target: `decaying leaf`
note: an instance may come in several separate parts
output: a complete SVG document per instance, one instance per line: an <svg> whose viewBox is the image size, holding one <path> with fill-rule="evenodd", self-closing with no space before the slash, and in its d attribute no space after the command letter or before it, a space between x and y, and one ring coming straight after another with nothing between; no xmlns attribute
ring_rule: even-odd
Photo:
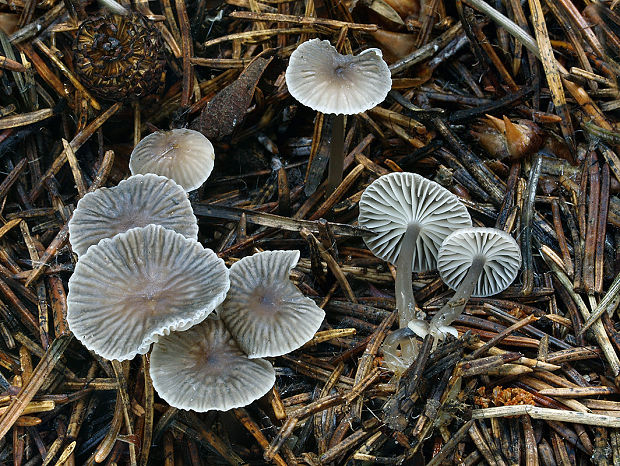
<svg viewBox="0 0 620 466"><path fill-rule="evenodd" d="M397 24L404 26L404 22L396 10L389 5L389 4L382 0L369 0L364 2L368 7L370 9L386 19Z"/></svg>
<svg viewBox="0 0 620 466"><path fill-rule="evenodd" d="M266 58L259 56L249 63L245 70L240 74L239 78L216 94L203 109L201 113L192 123L190 128L199 131L212 140L216 140L231 134L236 126L242 121L250 104L256 87L261 76L271 61L273 57Z"/></svg>

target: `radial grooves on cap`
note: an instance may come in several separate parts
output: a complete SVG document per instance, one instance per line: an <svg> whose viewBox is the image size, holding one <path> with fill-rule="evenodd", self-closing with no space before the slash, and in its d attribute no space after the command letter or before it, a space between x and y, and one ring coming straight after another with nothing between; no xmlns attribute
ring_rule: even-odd
<svg viewBox="0 0 620 466"><path fill-rule="evenodd" d="M275 382L275 372L271 364L263 359L250 359L241 350L221 320L207 319L201 323L184 332L174 332L160 339L153 347L150 371L154 387L159 395L173 407L201 412L214 409L223 411L248 405L268 392Z"/></svg>
<svg viewBox="0 0 620 466"><path fill-rule="evenodd" d="M355 114L363 112L374 107L382 102L391 88L391 74L379 49L368 49L356 56L339 54L335 48L326 40L314 39L303 43L292 53L285 76L289 92L298 101L314 110L331 114Z"/></svg>
<svg viewBox="0 0 620 466"><path fill-rule="evenodd" d="M69 237L73 251L79 256L83 255L89 247L96 244L101 240L136 227L141 227L151 224L157 224L177 232L188 238L197 240L198 229L197 222L187 195L183 188L173 181L165 177L152 174L133 176L111 188L101 188L85 195L78 203L69 222Z"/></svg>
<svg viewBox="0 0 620 466"><path fill-rule="evenodd" d="M67 320L73 333L86 347L104 358L123 360L133 358L136 354L147 352L150 344L160 336L177 329L187 328L201 321L224 300L229 287L228 272L223 261L212 251L204 248L197 242L160 226L150 225L142 228L135 228L91 247L79 260L69 281L69 287Z"/></svg>
<svg viewBox="0 0 620 466"><path fill-rule="evenodd" d="M395 263L400 252L402 239L410 223L418 223L421 228L416 245L416 251L412 267L413 272L432 270L436 268L436 259L439 248L445 237L455 230L472 226L471 219L467 210L454 195L440 185L417 174L404 172L399 172L382 176L373 182L362 194L359 204L359 224L373 231L363 237L367 246L376 256L391 263Z"/></svg>
<svg viewBox="0 0 620 466"><path fill-rule="evenodd" d="M491 296L501 292L513 282L520 268L521 262L521 254L519 246L513 238L503 231L492 228L468 228L453 233L446 238L439 251L438 266L442 280L453 289L457 289L470 267L475 256L484 256L486 260L483 270L472 296L477 297Z"/></svg>
<svg viewBox="0 0 620 466"><path fill-rule="evenodd" d="M214 149L210 141L199 132L188 129L174 129L170 131L161 131L150 134L141 140L135 147L131 154L129 167L132 174L140 174L153 173L173 179L187 191L195 190L202 185L210 175L214 165Z"/></svg>
<svg viewBox="0 0 620 466"><path fill-rule="evenodd" d="M295 350L311 339L319 328L325 314L311 299L304 296L289 279L290 270L296 265L300 255L299 251L267 251L244 258L232 265L230 272L231 288L226 300L221 308L220 316L243 350L252 358L279 356Z"/></svg>

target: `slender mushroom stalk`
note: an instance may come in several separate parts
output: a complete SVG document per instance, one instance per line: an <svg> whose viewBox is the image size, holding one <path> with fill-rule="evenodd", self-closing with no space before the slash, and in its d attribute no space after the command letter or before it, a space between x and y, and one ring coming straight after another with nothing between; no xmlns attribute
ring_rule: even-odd
<svg viewBox="0 0 620 466"><path fill-rule="evenodd" d="M333 192L339 186L342 181L342 177L344 168L344 148L345 126L345 114L339 114L335 116L332 129L332 136L330 150L330 155L328 173L328 184L327 188L329 193Z"/></svg>
<svg viewBox="0 0 620 466"><path fill-rule="evenodd" d="M439 251L437 263L442 280L457 293L444 305L431 321L429 330L436 340L443 340L449 333L458 337L458 332L450 325L463 311L471 296L484 297L500 293L512 283L521 265L521 253L518 245L512 237L503 231L492 228L466 228L450 234L444 241ZM416 322L410 323L410 328L415 332Z"/></svg>
<svg viewBox="0 0 620 466"><path fill-rule="evenodd" d="M486 261L485 256L477 256L473 259L472 264L465 277L459 286L454 295L435 315L432 319L430 325L430 332L437 335L446 333L445 327L449 326L464 311L465 307L476 287Z"/></svg>
<svg viewBox="0 0 620 466"><path fill-rule="evenodd" d="M399 327L403 328L407 326L408 322L416 318L415 305L415 298L413 292L411 265L413 261L420 229L420 224L413 223L408 226L402 241L401 251L396 262L397 272L396 271L395 290L396 304L399 315Z"/></svg>
<svg viewBox="0 0 620 466"><path fill-rule="evenodd" d="M395 291L399 321L399 327L403 329L415 323L418 330L414 333L421 334L420 329L427 333L428 325L423 319L424 315L416 312L415 302L412 286L412 271L417 272L432 270L436 267L436 258L439 247L444 238L454 231L462 228L471 227L471 219L466 209L454 195L436 183L416 174L400 172L383 176L373 182L365 191L360 200L359 224L373 232L364 238L366 244L375 255L398 266L395 284ZM386 340L383 353L398 358L397 347L400 343L402 351L402 361L392 367L397 374L400 366L407 367L416 358L417 350L410 331L403 331Z"/></svg>

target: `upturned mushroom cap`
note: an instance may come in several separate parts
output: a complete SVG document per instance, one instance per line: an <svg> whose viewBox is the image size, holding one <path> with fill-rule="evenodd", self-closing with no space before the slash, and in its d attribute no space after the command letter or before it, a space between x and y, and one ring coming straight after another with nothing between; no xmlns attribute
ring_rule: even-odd
<svg viewBox="0 0 620 466"><path fill-rule="evenodd" d="M161 397L172 406L177 408L202 412L215 409L223 411L248 405L268 392L275 382L275 372L271 364L263 359L249 359L239 347L221 320L210 318L184 332L173 332L162 338L153 346L150 371L154 388Z"/></svg>
<svg viewBox="0 0 620 466"><path fill-rule="evenodd" d="M418 223L420 230L416 245L416 251L412 266L414 272L433 270L436 266L437 253L442 242L451 232L463 228L471 227L472 223L466 208L458 201L457 197L438 184L417 174L404 172L396 172L377 178L362 194L359 204L359 224L373 231L364 237L367 246L376 256L388 262L395 263L400 252L402 239L410 223Z"/></svg>
<svg viewBox="0 0 620 466"><path fill-rule="evenodd" d="M351 115L369 110L382 102L391 88L391 74L380 50L375 48L365 50L357 56L340 54L327 40L313 39L301 44L291 55L285 76L288 89L291 95L302 104L322 113Z"/></svg>
<svg viewBox="0 0 620 466"><path fill-rule="evenodd" d="M231 266L230 271L231 287L226 300L219 310L219 315L244 351L251 358L278 356L288 353L298 348L311 339L319 328L326 313L310 299L304 296L289 279L290 270L297 264L300 255L299 251L265 251L242 259Z"/></svg>
<svg viewBox="0 0 620 466"><path fill-rule="evenodd" d="M509 235L503 231L492 228L466 228L453 233L446 238L440 248L437 265L442 279L451 289L457 289L471 265L475 257L483 257L485 261L482 272L472 295L476 297L483 297L495 295L507 288L515 279L521 264L521 253L517 242Z"/></svg>
<svg viewBox="0 0 620 466"><path fill-rule="evenodd" d="M170 131L161 131L153 133L145 137L135 146L130 158L129 167L132 174L141 174L152 173L168 177L183 187L187 192L198 188L207 180L213 169L215 156L213 146L207 138L198 131L187 129L174 129Z"/></svg>
<svg viewBox="0 0 620 466"><path fill-rule="evenodd" d="M197 242L158 225L151 225L141 228L135 228L95 244L80 258L69 281L67 320L71 330L86 347L106 359L126 360L147 352L150 345L160 336L175 330L184 330L202 321L223 301L229 288L228 271L223 261L212 251L204 248Z"/></svg>
<svg viewBox="0 0 620 466"><path fill-rule="evenodd" d="M83 255L89 247L96 244L101 240L136 227L142 227L151 224L157 224L177 232L188 238L197 240L198 228L196 219L186 193L180 185L165 177L152 174L133 176L119 183L116 187L99 189L85 195L78 203L69 222L69 237L73 251L79 256Z"/></svg>

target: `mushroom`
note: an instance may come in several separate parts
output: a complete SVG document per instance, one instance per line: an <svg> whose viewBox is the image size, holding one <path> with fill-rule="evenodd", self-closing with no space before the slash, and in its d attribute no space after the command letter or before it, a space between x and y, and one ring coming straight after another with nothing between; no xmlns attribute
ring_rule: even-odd
<svg viewBox="0 0 620 466"><path fill-rule="evenodd" d="M505 232L494 228L465 228L449 235L441 245L438 258L438 269L443 282L456 291L453 297L439 310L430 322L430 333L442 340L448 334L458 335L455 328L449 326L463 311L470 297L485 297L500 293L514 281L521 264L521 253L517 242Z"/></svg>
<svg viewBox="0 0 620 466"><path fill-rule="evenodd" d="M223 411L248 405L268 392L275 382L275 371L271 364L263 359L249 359L236 342L221 320L210 318L184 332L173 332L161 338L153 347L150 370L154 388L161 397L172 406L177 408L202 412L214 409Z"/></svg>
<svg viewBox="0 0 620 466"><path fill-rule="evenodd" d="M466 209L453 194L435 182L413 173L398 172L382 176L369 185L362 195L359 204L359 224L372 232L363 238L367 246L376 256L386 261L396 264L395 296L399 317L399 325L401 329L406 328L411 321L418 322L424 327L426 323L420 320L416 314L412 283L412 271L417 272L432 270L436 267L436 259L439 247L444 239L453 231L472 226L471 219ZM392 339L402 340L402 334L394 334L394 338L388 338L386 348L389 354L398 342ZM407 362L414 358L414 350L409 344L402 350Z"/></svg>
<svg viewBox="0 0 620 466"><path fill-rule="evenodd" d="M341 183L344 159L343 149L344 141L344 115L351 115L364 112L374 107L382 102L391 88L391 73L379 49L373 48L365 50L358 55L341 55L327 40L313 39L301 44L291 55L285 75L287 86L291 95L301 103L319 112L336 115L332 131L332 137L328 175L328 192L332 192Z"/></svg>
<svg viewBox="0 0 620 466"><path fill-rule="evenodd" d="M201 186L211 174L214 164L214 148L210 141L199 132L189 129L174 129L170 131L158 131L143 138L135 147L130 157L129 167L132 174L140 174L153 173L171 178L189 192Z"/></svg>
<svg viewBox="0 0 620 466"><path fill-rule="evenodd" d="M290 270L298 263L300 251L265 251L243 258L231 266L230 271L231 286L227 298L217 312L243 350L251 358L279 356L295 350L311 339L319 328L325 316L324 311L315 304L313 300L304 296L289 279Z"/></svg>
<svg viewBox="0 0 620 466"><path fill-rule="evenodd" d="M116 187L98 189L85 195L78 203L69 222L69 236L72 249L79 257L86 253L89 247L96 244L101 240L136 227L141 227L151 224L158 224L175 231L190 239L197 240L198 228L196 219L186 193L176 182L165 177L152 174L136 175L120 182Z"/></svg>
<svg viewBox="0 0 620 466"><path fill-rule="evenodd" d="M230 285L228 271L223 261L212 251L204 248L196 241L158 225L150 225L132 229L90 247L77 263L69 282L67 321L72 332L87 348L107 359L126 360L147 352L151 343L173 330L185 330L205 319L225 298Z"/></svg>

